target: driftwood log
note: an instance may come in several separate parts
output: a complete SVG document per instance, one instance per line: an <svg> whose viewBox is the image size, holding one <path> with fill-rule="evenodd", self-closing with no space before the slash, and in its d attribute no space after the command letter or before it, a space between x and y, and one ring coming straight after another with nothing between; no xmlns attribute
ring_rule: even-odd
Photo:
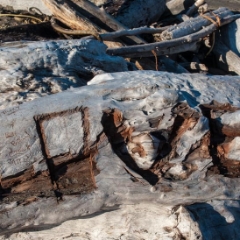
<svg viewBox="0 0 240 240"><path fill-rule="evenodd" d="M235 53L228 47L219 39L217 39L214 45L213 52L216 58L219 68L225 70L226 72L235 73L238 75L240 75L240 60L239 56Z"/></svg>
<svg viewBox="0 0 240 240"><path fill-rule="evenodd" d="M126 30L129 28L122 24L110 15L106 13L104 9L102 7L101 9L96 6L96 5L92 3L87 0L73 0L74 3L78 6L84 10L88 13L94 16L94 18L97 18L101 23L106 25L109 28L115 31L120 30ZM135 36L130 38L133 42L138 43L145 43L145 41L139 37L138 37ZM110 39L101 38L104 40L108 40Z"/></svg>
<svg viewBox="0 0 240 240"><path fill-rule="evenodd" d="M91 2L83 1L74 1L76 2L66 0L66 1L61 2L54 0L42 0L56 18L63 23L69 27L74 30L80 30L79 35L92 35L97 38L100 33L106 32L106 30L90 21L86 16L81 13L81 10L85 10L89 14L96 16L96 18L102 21L102 23L115 30L122 29L128 29L119 23L106 13L95 6ZM118 42L109 42L105 42L108 46L117 47L123 45ZM145 41L137 37L131 37L131 40L135 43L144 43Z"/></svg>
<svg viewBox="0 0 240 240"><path fill-rule="evenodd" d="M122 206L141 203L154 204L160 208L165 205L177 206L184 205L198 225L193 225L204 239L220 239L223 233L234 239L239 238L238 233L231 232L239 223L239 219L231 207L239 201L239 149L240 125L239 77L206 76L197 74L186 74L178 75L151 71L147 72L130 72L98 75L91 81L91 85L41 98L15 107L3 109L0 113L1 126L0 142L1 186L0 223L1 234L40 227L48 228L72 218L84 217L86 220L91 214L103 211L116 210L116 206ZM211 212L215 220L224 224L220 230L212 225L206 225L208 218L203 218L204 211ZM208 235L210 226L212 232L215 228L214 234Z"/></svg>
<svg viewBox="0 0 240 240"><path fill-rule="evenodd" d="M232 51L240 57L240 19L237 19L237 20L225 26L220 30L221 34L221 41L223 41L229 48Z"/></svg>
<svg viewBox="0 0 240 240"><path fill-rule="evenodd" d="M112 57L106 54L106 45L96 40L59 40L57 41L33 42L20 42L4 43L0 48L1 54L0 65L1 85L0 90L1 94L0 101L0 109L17 104L21 103L28 100L63 91L71 87L79 87L84 85L94 76L103 72L115 72L128 70L127 63L122 57Z"/></svg>
<svg viewBox="0 0 240 240"><path fill-rule="evenodd" d="M148 25L158 20L166 9L166 0L126 0L121 7L118 12L116 18L117 20L126 26L130 28L140 27L143 26Z"/></svg>
<svg viewBox="0 0 240 240"><path fill-rule="evenodd" d="M157 55L158 55L158 51L163 51L168 48L179 46L184 45L182 44L192 43L198 41L212 33L218 29L218 26L214 23L202 29L197 32L181 37L178 38L160 42L152 43L140 45L128 46L116 48L116 49L112 48L108 48L107 51L108 54L113 55L123 56L133 54L141 53L150 52L154 50ZM223 26L239 18L240 16L239 14L230 16L222 18L221 21L221 26Z"/></svg>
<svg viewBox="0 0 240 240"><path fill-rule="evenodd" d="M219 9L207 14L198 16L199 17L192 18L177 25L172 26L166 30L162 32L161 37L164 40L169 40L178 38L191 34L200 30L204 27L208 26L214 22L218 25L221 26L222 19L228 17L232 16L233 14L231 11L226 8L219 8Z"/></svg>

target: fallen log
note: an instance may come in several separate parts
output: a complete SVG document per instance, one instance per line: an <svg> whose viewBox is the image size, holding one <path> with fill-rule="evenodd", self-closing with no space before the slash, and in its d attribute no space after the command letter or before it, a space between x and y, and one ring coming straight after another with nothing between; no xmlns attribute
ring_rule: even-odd
<svg viewBox="0 0 240 240"><path fill-rule="evenodd" d="M72 87L79 87L84 85L94 76L102 72L128 71L127 62L122 58L109 56L105 53L106 49L106 45L96 40L58 40L56 41L34 42L19 42L5 43L0 47L1 55L0 63L1 85L0 90L1 94L0 101L0 109L7 106L19 104L26 101L53 93L64 91Z"/></svg>
<svg viewBox="0 0 240 240"><path fill-rule="evenodd" d="M128 54L130 55L130 54L149 52L154 50L157 55L159 50L161 51L167 48L178 46L183 44L190 43L201 40L203 38L214 32L219 27L215 25L217 24L212 24L195 33L182 37L175 39L155 43L145 44L137 46L129 46L117 48L116 49L110 48L107 49L107 54L112 55L124 56ZM240 15L237 15L239 14L224 18L221 21L221 26L225 25L235 20L240 17Z"/></svg>
<svg viewBox="0 0 240 240"><path fill-rule="evenodd" d="M198 10L199 14L203 14L207 12L209 8L208 9L208 4L207 3L203 4L202 6L200 6Z"/></svg>
<svg viewBox="0 0 240 240"><path fill-rule="evenodd" d="M196 11L197 13L198 8L205 3L205 0L196 0L196 2L187 10L186 15L188 16L192 16Z"/></svg>
<svg viewBox="0 0 240 240"><path fill-rule="evenodd" d="M71 1L67 0L63 2L59 2L55 0L43 0L43 1L57 19L69 27L74 30L79 30L83 32L78 32L79 35L85 35L87 34L92 35L98 38L99 34L107 31L93 23L81 13L77 10L79 6L93 14L99 17L105 24L108 23L111 27L118 28L123 27L115 21L109 16L98 8L92 4L88 2L81 2L81 1L77 4ZM110 47L118 47L122 45L118 42L110 42L106 41L105 43ZM141 43L146 42L141 39L137 37L133 37L132 40L137 43Z"/></svg>
<svg viewBox="0 0 240 240"><path fill-rule="evenodd" d="M103 30L98 26L97 26L90 21L78 11L74 8L74 4L70 1L66 0L62 1L50 0L42 0L44 3L49 9L57 19L72 29L89 31L95 33L93 34L97 34Z"/></svg>
<svg viewBox="0 0 240 240"><path fill-rule="evenodd" d="M237 20L227 25L220 29L221 35L221 40L225 45L229 47L230 51L231 50L240 57L240 23L240 19L237 19Z"/></svg>
<svg viewBox="0 0 240 240"><path fill-rule="evenodd" d="M131 29L127 29L113 32L107 33L101 33L99 37L104 40L112 40L116 38L118 38L124 36L129 36L141 34L149 34L160 33L170 27L168 26L166 27L156 28L142 27Z"/></svg>
<svg viewBox="0 0 240 240"><path fill-rule="evenodd" d="M38 99L18 106L0 111L1 128L0 126L1 173L0 230L2 234L22 230L44 228L55 226L69 219L84 217L86 219L94 213L109 210L116 211L116 207L144 203L151 205L154 201L159 207L167 205L175 206L192 204L201 202L206 203L216 200L239 200L239 165L236 166L239 131L231 134L239 123L239 77L206 76L197 74L183 74L179 75L150 71L137 71L100 75L91 81L91 85ZM227 173L210 172L210 167L220 168L228 157ZM221 152L221 164L216 164L214 150ZM222 146L222 140L218 133L228 135L224 143L232 143L227 147ZM217 134L209 127L209 123L217 127ZM221 104L215 102L208 104L212 99L225 103ZM210 138L215 137L215 146L210 142ZM228 177L231 172L235 174L233 178ZM214 125L215 120L219 123ZM233 107L231 103L238 107Z"/></svg>
<svg viewBox="0 0 240 240"><path fill-rule="evenodd" d="M96 18L98 19L108 27L115 31L122 30L126 30L129 28L122 24L110 15L106 13L104 9L102 7L101 9L99 8L95 5L87 0L73 0L74 3L78 6L83 9L87 12L91 14ZM146 43L144 40L139 37L135 36L130 38L131 39L136 43ZM107 40L112 40L110 39L104 39Z"/></svg>
<svg viewBox="0 0 240 240"><path fill-rule="evenodd" d="M197 52L199 48L199 46L198 42L194 42L190 43L186 43L178 46L169 47L161 49L150 51L143 52L143 51L131 53L121 54L122 57L128 58L132 58L139 57L137 58L148 57L153 57L155 54L156 56L171 55L176 54L184 52Z"/></svg>
<svg viewBox="0 0 240 240"><path fill-rule="evenodd" d="M140 27L143 26L148 25L158 20L159 19L166 8L166 0L128 0L123 3L117 14L116 19L121 23L130 28Z"/></svg>
<svg viewBox="0 0 240 240"><path fill-rule="evenodd" d="M220 40L216 40L215 44L214 45L213 52L217 60L217 65L222 69L228 72L233 73L240 75L240 60L239 56L232 51Z"/></svg>
<svg viewBox="0 0 240 240"><path fill-rule="evenodd" d="M220 26L223 18L232 16L233 14L231 11L226 8L219 8L219 9L212 12L213 13L208 13L204 15L201 15L195 18L192 18L177 25L174 25L162 32L161 37L164 40L169 40L174 39L188 35L198 31L214 22L218 25Z"/></svg>

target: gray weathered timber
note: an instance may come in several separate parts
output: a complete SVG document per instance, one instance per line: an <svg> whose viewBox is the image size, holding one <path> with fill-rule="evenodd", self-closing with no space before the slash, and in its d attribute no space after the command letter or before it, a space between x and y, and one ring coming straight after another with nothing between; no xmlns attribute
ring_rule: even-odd
<svg viewBox="0 0 240 240"><path fill-rule="evenodd" d="M143 26L148 25L158 20L166 9L166 0L126 0L119 10L117 14L116 19L121 23L130 28L140 27Z"/></svg>
<svg viewBox="0 0 240 240"><path fill-rule="evenodd" d="M167 40L174 39L188 35L198 31L207 26L213 23L209 20L200 15L200 16L193 18L192 18L177 25L174 25L169 28L161 33L161 37L163 40ZM233 14L231 11L226 8L220 8L217 10L213 11L213 13L209 13L205 14L208 18L210 18L217 23L219 21L216 17L217 15L220 19L220 23L221 23L221 19L232 16Z"/></svg>
<svg viewBox="0 0 240 240"><path fill-rule="evenodd" d="M239 56L228 47L221 41L221 38L218 38L215 43L214 45L213 52L214 53L217 60L218 67L228 72L237 73L235 74L240 75L240 60ZM222 40L224 38L223 36Z"/></svg>
<svg viewBox="0 0 240 240"><path fill-rule="evenodd" d="M138 71L132 72L97 75L88 86L70 90L35 100L0 112L0 146L1 186L2 198L0 208L0 225L1 233L11 232L26 228L37 227L48 227L59 224L69 219L86 216L105 210L114 210L117 205L148 203L176 206L216 200L239 200L240 179L225 177L219 174L207 174L208 168L214 164L209 148L209 122L217 121L216 127L229 137L230 142L219 143L217 150L221 158L236 164L239 145L239 116L240 98L239 77L208 76L197 74L184 74L178 75L162 72ZM96 183L91 192L75 192L67 191L77 180L68 172L73 163L74 171L78 171L79 164L87 158L92 159L92 165L95 161L98 172L84 180L86 184L92 181ZM208 109L214 111L210 118L203 112ZM40 180L43 184L41 192L36 188ZM66 171L58 172L58 166L63 166ZM207 105L213 100L220 102Z"/></svg>
<svg viewBox="0 0 240 240"><path fill-rule="evenodd" d="M227 25L222 28L221 29L222 38L221 39L229 48L231 50L236 54L239 56L240 56L240 19L237 19L237 20Z"/></svg>
<svg viewBox="0 0 240 240"><path fill-rule="evenodd" d="M214 32L218 28L216 24L212 24L202 29L197 32L175 39L167 40L165 41L146 44L130 46L120 47L116 49L114 48L109 48L107 49L107 53L111 55L117 55L122 56L134 54L142 52L144 53L147 52L154 50L158 56L158 51L160 50L159 56L161 53L161 51L164 52L166 48L177 47L175 46L183 45L189 43L195 42L201 39ZM240 17L240 14L230 16L222 18L221 20L221 26L223 26L233 21L234 21ZM187 50L186 46L184 49Z"/></svg>
<svg viewBox="0 0 240 240"><path fill-rule="evenodd" d="M122 57L112 57L106 54L106 45L96 40L64 40L40 42L21 42L5 43L0 46L1 57L0 62L1 87L0 88L1 95L0 100L0 109L18 104L25 101L53 93L60 92L69 88L82 86L94 76L102 72L115 72L127 70L127 63Z"/></svg>

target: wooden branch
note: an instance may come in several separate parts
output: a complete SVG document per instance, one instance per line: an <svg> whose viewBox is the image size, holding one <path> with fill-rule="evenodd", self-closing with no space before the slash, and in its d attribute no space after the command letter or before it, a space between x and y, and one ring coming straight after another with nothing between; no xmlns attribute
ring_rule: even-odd
<svg viewBox="0 0 240 240"><path fill-rule="evenodd" d="M165 5L166 0L147 0L149 1L141 0L128 0L123 3L123 4L119 10L116 17L117 20L126 26L130 28L134 28L143 26L148 25L158 20L166 8L166 3Z"/></svg>
<svg viewBox="0 0 240 240"><path fill-rule="evenodd" d="M188 10L186 13L187 16L192 16L196 11L197 13L198 8L205 3L205 0L197 0Z"/></svg>
<svg viewBox="0 0 240 240"><path fill-rule="evenodd" d="M102 42L95 40L75 39L73 40L60 40L48 41L26 42L20 42L6 43L1 46L0 75L5 77L1 77L0 98L0 109L6 106L24 102L28 99L33 99L66 90L72 87L79 87L85 85L94 76L102 72L128 71L127 62L122 58L111 57L105 53L107 47Z"/></svg>
<svg viewBox="0 0 240 240"><path fill-rule="evenodd" d="M70 1L68 0L61 1L53 0L43 0L43 1L46 5L52 12L55 17L60 21L72 29L77 30L81 30L83 35L85 30L87 36L90 32L92 36L98 36L100 32L101 33L106 32L105 30L99 27L90 21L78 11L76 9L76 5ZM116 42L106 41L105 43L108 47L115 48L122 46L121 42Z"/></svg>
<svg viewBox="0 0 240 240"><path fill-rule="evenodd" d="M90 21L73 7L71 2L68 0L61 1L53 0L42 0L44 3L49 9L57 19L72 29L80 30L84 30L92 32L95 34L99 34L97 33L104 31Z"/></svg>
<svg viewBox="0 0 240 240"><path fill-rule="evenodd" d="M218 66L222 69L226 71L235 73L239 75L240 75L240 60L239 56L229 49L225 44L220 41L222 40L217 40L215 43L213 50L213 52L215 55L217 59Z"/></svg>
<svg viewBox="0 0 240 240"><path fill-rule="evenodd" d="M217 37L222 39L220 40L231 50L240 57L240 19L237 19L237 20L227 25L220 29L220 35Z"/></svg>
<svg viewBox="0 0 240 240"><path fill-rule="evenodd" d="M76 5L93 15L94 17L98 19L107 26L115 31L122 30L126 30L129 28L122 24L110 15L108 13L107 14L103 8L99 8L91 2L87 0L72 0ZM130 38L133 42L140 44L145 43L147 42L139 37L135 36ZM109 39L104 39L107 40L111 40Z"/></svg>
<svg viewBox="0 0 240 240"><path fill-rule="evenodd" d="M167 48L181 45L185 43L189 43L193 42L198 41L202 38L203 38L215 31L218 27L214 24L210 24L212 25L208 26L201 30L196 33L191 34L180 38L167 41L165 41L157 43L144 44L139 46L135 46L123 47L117 49L113 49L107 48L107 53L111 55L117 55L122 56L129 54L133 54L143 52L149 52L153 50L157 53L160 49L160 51ZM221 24L222 26L227 24L231 22L240 17L240 15L232 15L234 16L227 17L222 19Z"/></svg>
<svg viewBox="0 0 240 240"><path fill-rule="evenodd" d="M195 2L195 0L172 0L166 3L166 5L167 9L164 14L164 16L171 15L177 15L182 13L187 9L192 6Z"/></svg>
<svg viewBox="0 0 240 240"><path fill-rule="evenodd" d="M192 42L190 43L186 43L181 45L177 45L172 47L162 48L157 50L159 51L155 51L156 56L171 55L183 52L189 52L187 51L193 52L197 52L199 48L199 46L198 42ZM126 53L125 55L121 55L122 57L131 58L136 58L149 57L153 57L154 55L152 51L150 52L142 52Z"/></svg>
<svg viewBox="0 0 240 240"><path fill-rule="evenodd" d="M217 23L217 22L222 20L224 17L228 17L234 15L231 11L226 8L219 8L218 10L214 11L213 10L213 14L209 13L205 14L206 18L203 16L199 16L195 18L192 18L177 25L172 26L166 30L162 32L161 37L164 40L169 40L174 39L185 36L191 34L200 30L204 27L209 25L214 22L213 21ZM216 15L218 16L219 20L217 19ZM212 19L212 23L210 20L208 19Z"/></svg>
<svg viewBox="0 0 240 240"><path fill-rule="evenodd" d="M208 4L206 3L202 5L198 8L198 10L199 14L203 14L207 12L208 10Z"/></svg>
<svg viewBox="0 0 240 240"><path fill-rule="evenodd" d="M149 34L160 33L167 29L169 26L165 27L155 28L143 27L123 30L110 33L104 33L100 34L100 38L104 40L112 40L116 38L118 38L124 36L129 36L143 34Z"/></svg>

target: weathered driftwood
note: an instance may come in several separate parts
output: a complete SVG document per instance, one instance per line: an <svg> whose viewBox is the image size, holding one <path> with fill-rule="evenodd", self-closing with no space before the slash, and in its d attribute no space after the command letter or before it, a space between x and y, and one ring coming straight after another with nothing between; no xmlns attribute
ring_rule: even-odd
<svg viewBox="0 0 240 240"><path fill-rule="evenodd" d="M215 200L219 200L224 206L224 200L239 200L239 158L238 154L240 133L238 128L240 112L237 107L232 107L231 104L240 107L239 94L239 77L194 75L184 74L178 75L151 71L147 72L138 71L100 75L91 80L91 85L38 99L0 112L1 187L0 222L1 234L33 227L50 227L72 218L87 217L94 213L106 210L115 210L116 206L144 203L148 204L167 205L175 206L193 204L200 201L212 205ZM215 102L209 104L213 99L225 104ZM219 214L228 215L219 209ZM195 212L194 205L189 210ZM222 134L227 136L223 141ZM235 215L230 218L234 221Z"/></svg>
<svg viewBox="0 0 240 240"><path fill-rule="evenodd" d="M79 6L75 3L69 0L68 0L61 2L54 0L42 0L51 11L55 17L69 27L74 30L79 30L83 32L78 32L78 34L86 35L87 34L95 36L98 38L99 33L107 32L105 30L101 28L97 25L93 23L87 18L79 11L78 10ZM91 14L95 10L95 14L101 16L101 20L105 16L106 20L110 20L111 22L110 16L108 19L103 13L101 14L97 12L96 9L90 3L86 4L85 2L85 7L87 6ZM118 47L123 45L119 42L112 42L106 41L105 44L106 44L110 47ZM137 43L141 43L145 42L143 40L136 37L132 39ZM111 26L113 26L113 22ZM83 4L79 4L82 5L83 7Z"/></svg>
<svg viewBox="0 0 240 240"><path fill-rule="evenodd" d="M112 57L106 54L106 45L96 40L59 40L57 41L33 42L15 42L3 44L0 48L1 54L0 65L1 85L0 90L1 94L0 101L0 109L10 105L18 104L28 100L69 89L71 87L79 87L84 85L94 76L102 72L128 71L127 63L123 58L117 57Z"/></svg>
<svg viewBox="0 0 240 240"><path fill-rule="evenodd" d="M154 55L159 56L166 55L170 55L185 52L189 51L192 52L197 52L199 48L199 46L198 42L191 42L193 43L188 43L177 46L169 47L161 49L156 50L158 51L142 52L142 51L131 53L121 54L122 57L127 57L132 58L136 57L140 58L145 57L153 57Z"/></svg>
<svg viewBox="0 0 240 240"><path fill-rule="evenodd" d="M227 25L220 29L221 35L221 39L229 48L231 50L240 57L240 19L237 19L237 20Z"/></svg>
<svg viewBox="0 0 240 240"><path fill-rule="evenodd" d="M209 8L208 9L208 4L206 3L202 5L198 8L198 10L199 14L203 14L207 12Z"/></svg>
<svg viewBox="0 0 240 240"><path fill-rule="evenodd" d="M208 67L204 64L203 64L196 62L187 62L183 63L180 63L181 66L187 69L194 70L198 70L207 72L209 71Z"/></svg>
<svg viewBox="0 0 240 240"><path fill-rule="evenodd" d="M74 4L70 1L66 0L62 1L50 0L42 0L44 3L58 20L59 20L69 27L73 29L90 31L96 34L102 31L102 29L94 24L88 19L84 16L75 8L74 9Z"/></svg>
<svg viewBox="0 0 240 240"><path fill-rule="evenodd" d="M159 19L166 8L166 0L128 0L123 3L117 14L116 19L123 24L128 27L131 28L139 27L151 24Z"/></svg>
<svg viewBox="0 0 240 240"><path fill-rule="evenodd" d="M183 13L185 11L195 3L195 0L171 0L166 3L166 7L167 9L164 14L164 16L169 15L177 15Z"/></svg>
<svg viewBox="0 0 240 240"><path fill-rule="evenodd" d="M197 13L198 8L205 3L205 0L196 0L196 2L187 10L186 15L188 16L192 16L196 11Z"/></svg>
<svg viewBox="0 0 240 240"><path fill-rule="evenodd" d="M163 40L167 40L174 39L188 35L198 31L207 26L213 23L211 22L213 21L216 22L216 25L221 25L221 22L224 17L228 17L234 15L231 11L226 8L220 8L217 10L213 11L213 13L208 13L204 15L208 18L208 19L201 15L195 18L192 18L177 25L174 25L162 32L161 37ZM209 20L209 18L213 20L211 21Z"/></svg>
<svg viewBox="0 0 240 240"><path fill-rule="evenodd" d="M118 38L124 36L129 36L141 34L149 34L160 33L170 27L153 28L145 27L144 27L140 27L138 28L128 29L116 31L115 32L105 33L100 34L100 38L104 40L114 40L112 39Z"/></svg>
<svg viewBox="0 0 240 240"><path fill-rule="evenodd" d="M94 17L98 19L108 27L115 31L120 30L125 30L129 28L125 26L118 21L110 15L108 13L107 14L103 8L99 8L88 0L73 0L74 3L78 6L94 16ZM136 36L134 37L129 38L136 43L145 43L145 41L139 37ZM106 40L112 40L110 39L103 39Z"/></svg>
<svg viewBox="0 0 240 240"><path fill-rule="evenodd" d="M174 47L183 44L195 42L202 39L203 38L214 32L219 27L215 24L212 24L195 33L182 37L175 39L155 43L145 44L137 46L129 46L117 48L116 49L110 48L107 49L107 53L111 55L117 55L122 56L143 52L149 52L153 50L158 54L158 50L163 50L170 47ZM240 17L240 15L239 14L221 19L221 26L225 25L235 20Z"/></svg>
<svg viewBox="0 0 240 240"><path fill-rule="evenodd" d="M97 240L110 240L114 239L118 240L139 239L180 239L184 236L189 240L196 240L197 237L201 238L204 234L199 230L198 223L192 219L190 213L182 206L174 208L167 206L161 206L147 203L147 204L128 205L116 207L114 211L108 210L106 209L102 214L98 214L90 219L85 218L68 221L57 227L40 231L22 232L6 236L0 236L0 240L7 240L10 238L11 240L38 239L50 240L55 239L66 239ZM195 213L194 205L191 208L191 212ZM202 210L200 204L195 207Z"/></svg>
<svg viewBox="0 0 240 240"><path fill-rule="evenodd" d="M220 68L228 72L232 72L237 74L240 75L240 59L238 55L236 54L231 50L220 40L216 40L215 44L214 45L213 52L215 55L217 59L217 63Z"/></svg>

